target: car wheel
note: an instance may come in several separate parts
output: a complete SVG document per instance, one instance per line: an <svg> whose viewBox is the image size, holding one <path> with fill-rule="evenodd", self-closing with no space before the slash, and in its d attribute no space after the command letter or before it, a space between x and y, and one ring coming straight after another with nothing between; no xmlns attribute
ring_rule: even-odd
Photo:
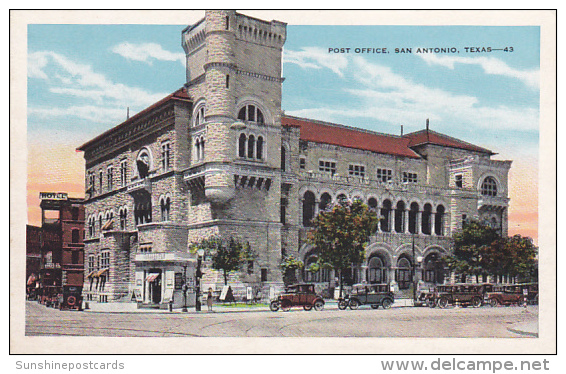
<svg viewBox="0 0 566 374"><path fill-rule="evenodd" d="M428 307L433 308L437 307L436 306L436 304L434 300L433 299L429 299L428 301L427 299L427 303Z"/></svg>
<svg viewBox="0 0 566 374"><path fill-rule="evenodd" d="M279 302L277 301L272 301L270 304L270 310L274 312L278 311L280 307Z"/></svg>
<svg viewBox="0 0 566 374"><path fill-rule="evenodd" d="M375 304L372 304L371 307L373 309L378 309L379 305Z"/></svg>
<svg viewBox="0 0 566 374"><path fill-rule="evenodd" d="M290 301L285 300L283 301L282 301L280 306L282 311L286 312L290 310L292 305Z"/></svg>
<svg viewBox="0 0 566 374"><path fill-rule="evenodd" d="M476 308L481 307L482 303L480 298L476 297L472 299L472 307Z"/></svg>
<svg viewBox="0 0 566 374"><path fill-rule="evenodd" d="M391 308L392 302L393 304L392 300L388 299L384 299L382 302L382 307L383 309L387 309Z"/></svg>
<svg viewBox="0 0 566 374"><path fill-rule="evenodd" d="M489 305L492 307L497 307L499 304L498 300L494 298L490 298L492 299L489 299Z"/></svg>
<svg viewBox="0 0 566 374"><path fill-rule="evenodd" d="M449 303L448 299L443 297L438 300L438 304L439 308L445 308L447 307Z"/></svg>
<svg viewBox="0 0 566 374"><path fill-rule="evenodd" d="M324 307L324 301L319 299L314 302L314 309L317 311L322 311Z"/></svg>
<svg viewBox="0 0 566 374"><path fill-rule="evenodd" d="M359 305L360 305L359 301L355 299L351 299L349 303L349 306L351 310L354 310L358 309Z"/></svg>
<svg viewBox="0 0 566 374"><path fill-rule="evenodd" d="M313 305L309 304L305 304L303 307L305 311L310 311L313 307Z"/></svg>
<svg viewBox="0 0 566 374"><path fill-rule="evenodd" d="M344 301L346 300L342 300L344 299L338 301L338 308L341 310L345 310L347 308L348 304L348 302Z"/></svg>

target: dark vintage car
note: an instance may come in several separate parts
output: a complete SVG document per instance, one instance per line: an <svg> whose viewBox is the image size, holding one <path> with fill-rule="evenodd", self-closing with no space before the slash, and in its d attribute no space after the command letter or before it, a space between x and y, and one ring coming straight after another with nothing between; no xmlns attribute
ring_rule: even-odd
<svg viewBox="0 0 566 374"><path fill-rule="evenodd" d="M388 284L358 284L353 286L351 293L346 296L345 298L338 301L338 307L342 310L346 309L348 306L353 310L357 309L360 305L370 305L374 310L381 306L385 309L389 309L394 302L394 295Z"/></svg>
<svg viewBox="0 0 566 374"><path fill-rule="evenodd" d="M62 294L59 295L59 310L77 310L82 311L82 286L63 286Z"/></svg>
<svg viewBox="0 0 566 374"><path fill-rule="evenodd" d="M523 283L525 284L520 284L521 287L524 295L526 294L527 303L529 304L538 305L539 300L539 296L538 283Z"/></svg>
<svg viewBox="0 0 566 374"><path fill-rule="evenodd" d="M436 288L433 288L429 289L421 290L418 295L417 299L414 304L416 306L427 306L432 308L436 306Z"/></svg>
<svg viewBox="0 0 566 374"><path fill-rule="evenodd" d="M495 285L491 291L485 294L485 300L490 306L495 307L501 305L509 306L510 305L519 305L524 303L525 299L525 295L523 295L523 288L519 285Z"/></svg>
<svg viewBox="0 0 566 374"><path fill-rule="evenodd" d="M479 307L483 305L484 297L485 292L493 287L492 285L480 284L451 284L449 285L441 285L437 286L433 298L435 305L441 308L445 308L451 305Z"/></svg>
<svg viewBox="0 0 566 374"><path fill-rule="evenodd" d="M318 311L323 310L325 303L321 296L316 294L314 284L297 284L286 287L285 292L278 296L277 299L271 301L270 306L270 310L275 311L279 310L288 311L293 307L302 307L308 311L313 308Z"/></svg>

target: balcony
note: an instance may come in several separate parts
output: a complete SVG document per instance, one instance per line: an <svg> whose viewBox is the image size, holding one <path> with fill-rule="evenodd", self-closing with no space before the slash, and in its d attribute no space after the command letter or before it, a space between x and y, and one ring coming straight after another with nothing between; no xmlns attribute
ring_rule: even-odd
<svg viewBox="0 0 566 374"><path fill-rule="evenodd" d="M151 194L152 190L152 184L150 179L148 178L143 178L145 179L138 180L134 180L129 184L127 186L127 191L129 194L133 194L141 192L145 192L146 193Z"/></svg>
<svg viewBox="0 0 566 374"><path fill-rule="evenodd" d="M135 262L196 262L195 256L185 252L153 252L151 253L139 253L135 255Z"/></svg>

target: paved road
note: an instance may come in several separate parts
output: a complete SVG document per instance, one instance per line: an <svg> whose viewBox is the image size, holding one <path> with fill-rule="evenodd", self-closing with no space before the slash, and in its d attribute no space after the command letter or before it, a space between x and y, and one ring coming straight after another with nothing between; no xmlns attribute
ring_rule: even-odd
<svg viewBox="0 0 566 374"><path fill-rule="evenodd" d="M528 309L517 307L440 309L420 308L394 308L387 310L362 309L341 311L331 307L319 312L293 309L289 312L262 310L225 313L95 313L71 311L61 311L31 302L26 302L26 336L97 336L120 337L422 337L477 337L524 338L529 336L513 333L509 327L519 324L536 324L538 317L538 307L530 305Z"/></svg>

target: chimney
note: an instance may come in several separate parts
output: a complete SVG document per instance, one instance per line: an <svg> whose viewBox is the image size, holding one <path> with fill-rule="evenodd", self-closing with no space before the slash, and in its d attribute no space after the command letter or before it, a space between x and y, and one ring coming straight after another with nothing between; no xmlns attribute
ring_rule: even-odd
<svg viewBox="0 0 566 374"><path fill-rule="evenodd" d="M399 126L401 127L401 132L400 136L403 137L403 125Z"/></svg>
<svg viewBox="0 0 566 374"><path fill-rule="evenodd" d="M127 121L130 117L129 112L129 107L127 107ZM428 119L427 122L428 124Z"/></svg>
<svg viewBox="0 0 566 374"><path fill-rule="evenodd" d="M429 129L429 120L427 117L426 122L426 130L428 133Z"/></svg>

